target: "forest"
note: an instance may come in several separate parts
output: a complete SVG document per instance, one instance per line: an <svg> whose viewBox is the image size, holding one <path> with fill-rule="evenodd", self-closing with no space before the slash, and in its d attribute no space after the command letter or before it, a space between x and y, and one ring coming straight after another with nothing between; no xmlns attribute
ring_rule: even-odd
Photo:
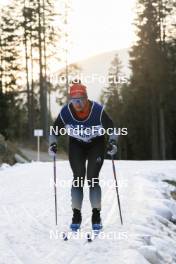
<svg viewBox="0 0 176 264"><path fill-rule="evenodd" d="M117 53L109 66L108 76L112 80L107 87L102 87L100 101L104 104L107 111L111 115L116 127L128 127L128 136L121 137L119 141L120 154L118 159L143 160L155 160L176 159L176 153L176 46L176 2L168 0L137 0L135 22L136 41L129 49L129 63L131 73L127 83L120 84L114 81L121 72L121 62ZM68 65L65 56L67 49L63 43L63 39L67 40L68 36L67 27L67 18L71 7L69 2L50 0L11 0L8 5L1 8L0 27L0 132L5 138L14 142L34 142L33 132L34 128L41 128L44 132L44 140L47 141L48 128L53 122L51 110L51 94L56 91L59 96L57 100L60 105L67 101L68 80L69 74L79 69L79 65ZM54 84L52 79L53 65L63 61L66 66L62 74L67 77L65 85Z"/></svg>

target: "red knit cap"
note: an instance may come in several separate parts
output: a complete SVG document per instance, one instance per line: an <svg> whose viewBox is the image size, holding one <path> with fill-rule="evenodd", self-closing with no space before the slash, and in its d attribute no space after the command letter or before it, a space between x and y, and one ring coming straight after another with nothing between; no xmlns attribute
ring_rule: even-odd
<svg viewBox="0 0 176 264"><path fill-rule="evenodd" d="M86 86L83 85L79 83L74 83L70 88L70 94L69 92L70 97L76 96L78 97L82 97L87 96Z"/></svg>

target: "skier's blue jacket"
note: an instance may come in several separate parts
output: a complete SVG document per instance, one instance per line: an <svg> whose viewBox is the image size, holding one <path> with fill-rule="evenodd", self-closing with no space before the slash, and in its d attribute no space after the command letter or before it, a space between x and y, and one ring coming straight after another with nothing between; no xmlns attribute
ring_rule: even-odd
<svg viewBox="0 0 176 264"><path fill-rule="evenodd" d="M91 106L91 109L89 114L88 117L83 120L80 120L80 119L76 117L75 112L71 103L65 104L62 108L57 118L54 123L53 127L55 132L57 130L58 134L56 135L63 135L62 128L66 128L67 134L71 137L84 142L88 143L92 141L92 139L96 138L97 137L104 136L105 132L105 129L112 128L114 127L113 124L112 120L110 118L106 113L103 106L98 103L94 101L89 101ZM54 141L54 137L51 137L50 142ZM52 136L52 134L49 135Z"/></svg>
<svg viewBox="0 0 176 264"><path fill-rule="evenodd" d="M88 142L92 140L92 138L94 138L98 136L102 136L102 128L103 128L101 120L103 110L103 106L99 104L96 102L92 102L92 104L90 112L88 116L85 120L81 120L77 119L74 117L70 108L70 104L68 104L64 105L62 109L61 108L60 116L66 128L69 135L70 136L86 142Z"/></svg>

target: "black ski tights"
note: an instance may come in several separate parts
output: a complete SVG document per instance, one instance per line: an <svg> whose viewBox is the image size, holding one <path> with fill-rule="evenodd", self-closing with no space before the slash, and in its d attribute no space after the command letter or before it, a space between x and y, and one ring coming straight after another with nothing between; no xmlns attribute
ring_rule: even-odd
<svg viewBox="0 0 176 264"><path fill-rule="evenodd" d="M92 208L96 208L101 209L101 189L99 183L99 173L103 163L104 159L105 146L104 137L98 137L94 139L93 138L92 142L88 143L81 142L75 139L70 138L69 147L69 160L73 173L73 181L71 190L72 206L73 210L75 208L81 210L83 198L83 189L85 177L87 171L87 179L89 187L89 195ZM88 161L86 165L86 160Z"/></svg>

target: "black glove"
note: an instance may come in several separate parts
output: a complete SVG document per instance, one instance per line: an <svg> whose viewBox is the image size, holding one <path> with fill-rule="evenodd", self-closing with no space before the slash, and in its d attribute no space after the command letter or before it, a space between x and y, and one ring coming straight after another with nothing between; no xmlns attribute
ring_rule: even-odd
<svg viewBox="0 0 176 264"><path fill-rule="evenodd" d="M111 155L109 156L114 156L117 152L117 146L115 141L113 140L112 140L108 142L107 150L107 154Z"/></svg>
<svg viewBox="0 0 176 264"><path fill-rule="evenodd" d="M56 143L52 143L49 147L48 152L51 157L54 157L56 155L57 151L57 144Z"/></svg>

